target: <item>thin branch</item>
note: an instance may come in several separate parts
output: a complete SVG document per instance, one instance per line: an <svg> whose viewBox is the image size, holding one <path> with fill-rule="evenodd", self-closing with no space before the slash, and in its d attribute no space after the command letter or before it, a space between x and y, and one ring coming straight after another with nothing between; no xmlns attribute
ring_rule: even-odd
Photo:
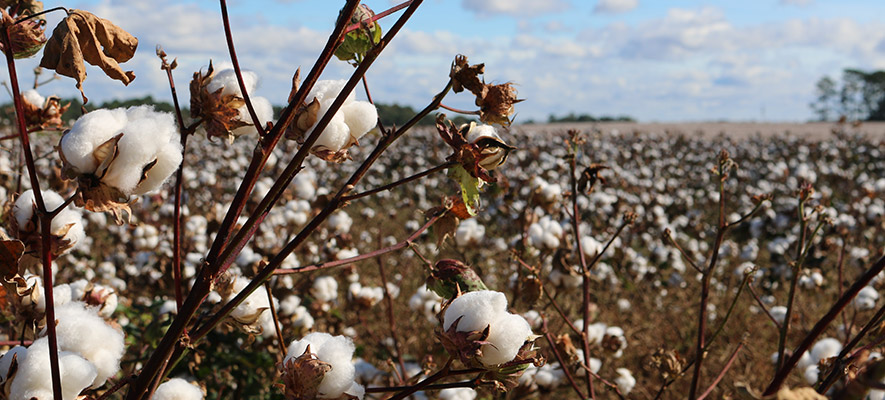
<svg viewBox="0 0 885 400"><path fill-rule="evenodd" d="M745 343L741 341L737 347L729 358L725 365L709 387L698 397L698 400L702 400L706 398L715 388L718 384L724 377L727 372L730 368L735 360L740 350L744 347Z"/></svg>
<svg viewBox="0 0 885 400"><path fill-rule="evenodd" d="M777 320L771 313L766 305L762 301L756 292L752 284L751 283L748 287L753 297L756 301L758 305L767 316L771 320L778 330L781 330L781 325Z"/></svg>
<svg viewBox="0 0 885 400"><path fill-rule="evenodd" d="M542 332L550 347L561 367L566 377L573 389L578 395L582 399L586 398L578 385L574 379L566 363L560 354L552 337L552 336L548 330L546 318L542 318L543 330Z"/></svg>
<svg viewBox="0 0 885 400"><path fill-rule="evenodd" d="M394 305L392 296L391 296L384 267L384 261L380 256L376 259L378 266L379 272L382 282L382 287L384 292L385 306L387 314L389 330L393 343L396 359L402 371L405 371L405 364L397 333L397 328L394 310ZM404 383L400 374L400 384Z"/></svg>
<svg viewBox="0 0 885 400"><path fill-rule="evenodd" d="M253 105L246 88L234 46L230 25L227 7L226 0L220 0L222 19L228 49L233 67L242 96L254 126L260 136L264 136L266 132L259 119Z"/></svg>
<svg viewBox="0 0 885 400"><path fill-rule="evenodd" d="M406 1L377 14L370 18L348 26L344 33L346 34L361 28L362 24L366 24L374 22L411 5L412 1Z"/></svg>
<svg viewBox="0 0 885 400"><path fill-rule="evenodd" d="M279 320L274 301L269 279L265 284L265 285L269 306L269 311L271 314L277 339L279 343L278 361L282 362L286 356L287 350L280 326Z"/></svg>
<svg viewBox="0 0 885 400"><path fill-rule="evenodd" d="M410 176L388 184L363 192L351 195L344 196L341 200L347 202L375 194L410 182L421 178L447 168L454 166L457 162L447 162Z"/></svg>

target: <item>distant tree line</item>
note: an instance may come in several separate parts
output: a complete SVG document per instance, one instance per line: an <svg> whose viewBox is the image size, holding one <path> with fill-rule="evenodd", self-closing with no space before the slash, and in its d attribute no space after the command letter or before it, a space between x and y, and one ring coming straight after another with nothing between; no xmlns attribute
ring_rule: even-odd
<svg viewBox="0 0 885 400"><path fill-rule="evenodd" d="M815 101L811 102L810 106L820 121L827 121L844 117L851 120L885 121L885 70L868 72L856 69L844 69L840 83L829 76L822 77L815 85Z"/></svg>
<svg viewBox="0 0 885 400"><path fill-rule="evenodd" d="M547 123L563 123L586 122L637 122L633 117L624 115L620 116L605 116L595 117L589 114L576 114L573 112L563 116L558 116L550 114L547 119ZM534 124L538 122L531 119L524 122L526 124Z"/></svg>

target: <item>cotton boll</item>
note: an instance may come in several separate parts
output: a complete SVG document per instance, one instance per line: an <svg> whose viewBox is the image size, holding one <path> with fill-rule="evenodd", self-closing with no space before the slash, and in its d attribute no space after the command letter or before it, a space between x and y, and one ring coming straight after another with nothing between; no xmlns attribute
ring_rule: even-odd
<svg viewBox="0 0 885 400"><path fill-rule="evenodd" d="M151 400L202 400L204 397L200 388L181 378L173 378L158 386L155 392L151 398Z"/></svg>
<svg viewBox="0 0 885 400"><path fill-rule="evenodd" d="M17 345L8 351L0 357L0 383L5 382L10 369L12 362L14 356L20 365L22 361L27 354L27 348L21 345Z"/></svg>
<svg viewBox="0 0 885 400"><path fill-rule="evenodd" d="M250 99L257 117L262 128L266 127L267 123L273 120L273 107L269 101L265 97L254 96L250 95ZM257 133L257 129L252 125L247 125L234 129L231 133L235 136L240 136L248 134ZM239 119L245 122L252 124L253 121L246 105L244 105L238 109L240 115Z"/></svg>
<svg viewBox="0 0 885 400"><path fill-rule="evenodd" d="M839 340L832 338L825 338L816 342L811 349L811 357L816 365L820 360L837 356L842 349L842 345Z"/></svg>
<svg viewBox="0 0 885 400"><path fill-rule="evenodd" d="M806 367L804 371L803 370L803 375L809 385L814 385L818 381L819 373L819 367L817 364L813 364Z"/></svg>
<svg viewBox="0 0 885 400"><path fill-rule="evenodd" d="M123 132L128 120L125 109L120 108L111 110L105 109L99 109L88 113L78 119L72 127L71 133L63 135L60 145L60 150L64 155L66 161L74 167L78 173L93 173L99 165L92 155L95 148L108 140L119 132Z"/></svg>
<svg viewBox="0 0 885 400"><path fill-rule="evenodd" d="M344 147L352 140L350 130L342 113L335 113L314 144L315 147L323 147L331 151L336 151L340 150ZM331 106L331 102L324 102L320 104L317 122L327 113ZM317 124L315 123L306 134L307 137L312 133Z"/></svg>
<svg viewBox="0 0 885 400"><path fill-rule="evenodd" d="M60 306L55 310L58 323L56 327L58 346L60 350L69 351L77 353L95 365L97 374L91 386L97 388L104 384L106 380L114 375L119 371L120 363L125 347L123 333L108 325L97 313L95 309L85 308L85 303L73 302Z"/></svg>
<svg viewBox="0 0 885 400"><path fill-rule="evenodd" d="M10 387L10 399L25 399L52 400L52 389L48 338L41 338L34 341L23 358L19 362L19 369ZM97 374L96 366L76 353L65 351L59 351L59 369L62 385L62 399L67 400L74 400L82 390L90 386L96 378Z"/></svg>
<svg viewBox="0 0 885 400"><path fill-rule="evenodd" d="M520 315L506 313L499 316L490 326L489 336L486 340L493 345L484 345L482 349L482 355L479 359L484 365L495 365L507 362L514 358L526 340L532 333L531 328L526 320Z"/></svg>
<svg viewBox="0 0 885 400"><path fill-rule="evenodd" d="M427 320L432 322L436 322L436 316L441 308L442 297L441 297L431 290L427 289L426 285L422 285L409 300L409 306L412 310L421 311Z"/></svg>
<svg viewBox="0 0 885 400"><path fill-rule="evenodd" d="M50 227L52 235L66 242L67 246L60 246L58 255L63 254L68 250L75 247L85 239L85 233L82 216L79 211L71 208L65 208L54 217ZM18 197L13 207L13 212L19 232L25 235L40 231L39 222L35 216L36 202L33 190L27 190ZM44 203L48 211L56 209L64 203L64 199L57 193L52 191L41 191Z"/></svg>
<svg viewBox="0 0 885 400"><path fill-rule="evenodd" d="M349 129L352 140L357 141L377 125L378 116L376 107L371 103L363 101L356 101L342 106L341 111L343 113L345 122Z"/></svg>
<svg viewBox="0 0 885 400"><path fill-rule="evenodd" d="M619 391L624 395L629 394L633 389L636 383L636 379L632 375L631 371L625 368L618 368L616 371L618 375L613 382L617 385Z"/></svg>
<svg viewBox="0 0 885 400"><path fill-rule="evenodd" d="M229 68L221 68L217 69L211 80L206 87L209 93L213 93L222 88L222 95L234 95L242 97L242 93L240 89L235 70L231 67ZM246 70L241 70L241 74L245 88L250 93L256 89L258 81L258 77L256 73Z"/></svg>
<svg viewBox="0 0 885 400"><path fill-rule="evenodd" d="M45 98L41 95L34 89L30 89L25 91L20 94L29 103L34 106L42 108L45 103Z"/></svg>
<svg viewBox="0 0 885 400"><path fill-rule="evenodd" d="M455 232L454 236L456 244L463 247L466 246L479 243L485 234L485 227L481 225L474 219L468 219L461 222Z"/></svg>
<svg viewBox="0 0 885 400"><path fill-rule="evenodd" d="M366 390L364 386L354 381L348 389L344 393L357 398L357 399L361 400L364 398Z"/></svg>
<svg viewBox="0 0 885 400"><path fill-rule="evenodd" d="M338 234L345 233L349 232L353 223L353 219L344 211L339 211L332 214L328 219L329 229Z"/></svg>
<svg viewBox="0 0 885 400"><path fill-rule="evenodd" d="M312 288L311 292L318 301L325 302L330 302L336 300L338 295L338 284L334 277L326 276L322 276L315 279Z"/></svg>
<svg viewBox="0 0 885 400"><path fill-rule="evenodd" d="M352 362L352 357L355 347L351 339L344 336L332 336L327 333L319 332L309 334L299 341L292 342L288 348L287 355L284 364L289 360L301 356L309 345L311 353L315 354L317 359L330 364L331 370L325 374L318 388L321 398L337 398L352 386L355 376L355 368Z"/></svg>
<svg viewBox="0 0 885 400"><path fill-rule="evenodd" d="M783 324L786 317L787 308L783 306L773 306L769 311L774 319L780 324Z"/></svg>
<svg viewBox="0 0 885 400"><path fill-rule="evenodd" d="M595 257L601 252L604 247L602 243L598 241L591 237L587 236L582 238L581 241L582 249L586 257L591 258Z"/></svg>
<svg viewBox="0 0 885 400"><path fill-rule="evenodd" d="M250 323L256 319L254 318L264 311L270 308L270 306L267 295L261 290L255 290L230 313L231 317L242 323ZM233 290L229 299L230 300L241 292L249 284L249 279L241 276L234 277Z"/></svg>
<svg viewBox="0 0 885 400"><path fill-rule="evenodd" d="M137 186L133 194L139 195L151 192L159 188L178 168L182 161L181 146L175 143L171 142L165 144L159 153L164 156L158 157L156 162L149 172L145 175L145 179Z"/></svg>
<svg viewBox="0 0 885 400"><path fill-rule="evenodd" d="M347 80L322 80L317 81L307 96L308 103L314 98L321 102L323 101L334 100L339 94L347 83ZM344 105L355 101L355 93L349 92L345 100Z"/></svg>
<svg viewBox="0 0 885 400"><path fill-rule="evenodd" d="M480 290L466 293L454 299L449 305L445 312L443 324L443 329L447 331L456 320L458 320L457 330L461 332L480 331L484 330L487 326L494 322L499 314L506 311L507 305L507 299L503 293L489 290Z"/></svg>
<svg viewBox="0 0 885 400"><path fill-rule="evenodd" d="M868 286L866 286L858 292L857 296L854 298L853 303L855 307L861 310L869 310L875 308L879 295L875 288Z"/></svg>

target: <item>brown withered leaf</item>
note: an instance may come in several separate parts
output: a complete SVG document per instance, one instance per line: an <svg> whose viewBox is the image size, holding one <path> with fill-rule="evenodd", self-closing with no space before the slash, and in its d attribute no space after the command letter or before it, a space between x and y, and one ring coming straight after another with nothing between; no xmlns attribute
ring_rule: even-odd
<svg viewBox="0 0 885 400"><path fill-rule="evenodd" d="M0 275L3 279L7 280L11 279L18 274L18 267L20 260L23 255L25 250L25 246L23 242L19 240L11 239L13 240L4 240L0 241Z"/></svg>
<svg viewBox="0 0 885 400"><path fill-rule="evenodd" d="M445 240L453 236L459 224L459 218L453 213L447 213L437 220L431 228L432 233L436 239L438 248L445 242Z"/></svg>
<svg viewBox="0 0 885 400"><path fill-rule="evenodd" d="M818 393L811 387L807 387L791 389L784 387L777 392L776 399L779 400L825 400L828 398Z"/></svg>
<svg viewBox="0 0 885 400"><path fill-rule="evenodd" d="M484 64L469 65L466 56L460 54L456 56L451 68L450 76L453 80L453 86L452 90L456 93L462 92L465 88L475 94L482 91L484 84L478 76L484 74Z"/></svg>
<svg viewBox="0 0 885 400"><path fill-rule="evenodd" d="M510 82L496 85L491 84L483 86L479 93L475 92L476 97L475 104L480 107L480 121L490 124L498 124L504 126L511 126L511 121L510 116L515 113L513 105L525 99L517 99L517 93Z"/></svg>
<svg viewBox="0 0 885 400"><path fill-rule="evenodd" d="M320 107L320 103L314 98L311 102L305 106L299 106L293 118L293 122L286 129L285 137L290 140L295 140L299 143L303 143L305 139L305 135L317 121Z"/></svg>
<svg viewBox="0 0 885 400"><path fill-rule="evenodd" d="M101 68L110 78L118 80L127 85L136 77L132 71L123 71L119 64L127 61L133 57L138 44L138 39L109 21L82 10L70 9L67 17L57 25L47 43L40 63L41 67L54 70L59 74L73 78L77 81L77 87L81 92L84 104L88 101L82 88L82 83L87 77L84 61Z"/></svg>

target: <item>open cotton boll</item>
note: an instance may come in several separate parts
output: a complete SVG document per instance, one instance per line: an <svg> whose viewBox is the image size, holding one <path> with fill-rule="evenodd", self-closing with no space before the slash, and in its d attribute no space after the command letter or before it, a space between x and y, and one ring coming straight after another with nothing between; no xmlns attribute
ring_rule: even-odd
<svg viewBox="0 0 885 400"><path fill-rule="evenodd" d="M347 80L322 80L317 81L307 96L307 102L310 103L315 97L319 102L328 101L334 101L347 83ZM355 101L355 94L351 91L347 96L344 103L347 104ZM324 113L320 113L321 116Z"/></svg>
<svg viewBox="0 0 885 400"><path fill-rule="evenodd" d="M820 360L837 356L842 349L842 343L838 340L834 338L824 338L815 343L812 347L811 352L811 357L816 365Z"/></svg>
<svg viewBox="0 0 885 400"><path fill-rule="evenodd" d="M481 331L495 321L500 314L506 312L507 304L507 299L503 293L489 290L482 290L465 293L454 299L449 305L445 312L443 324L443 329L447 331L456 320L458 320L457 331L464 332L477 331Z"/></svg>
<svg viewBox="0 0 885 400"><path fill-rule="evenodd" d="M143 194L158 188L182 161L181 146L177 138L178 129L172 114L155 111L152 106L137 106L126 109L98 110L91 112L80 118L64 136L61 141L60 150L68 164L81 174L94 174L99 166L92 154L98 147L119 133L124 133L117 143L116 157L110 164L100 180L105 184L119 190L124 194ZM156 162L149 171L145 172L145 167ZM148 177L142 182L142 176Z"/></svg>
<svg viewBox="0 0 885 400"><path fill-rule="evenodd" d="M318 388L319 398L337 398L352 387L356 373L352 359L355 348L352 340L345 336L335 336L322 332L315 332L307 335L300 340L290 343L284 365L291 359L301 356L309 345L311 353L319 360L330 364L331 368L324 376Z"/></svg>
<svg viewBox="0 0 885 400"><path fill-rule="evenodd" d="M345 122L349 128L351 139L357 141L377 125L378 115L376 107L369 102L361 101L356 101L342 106L341 111L343 114Z"/></svg>
<svg viewBox="0 0 885 400"><path fill-rule="evenodd" d="M470 388L447 388L449 389L444 389L439 392L438 397L439 400L473 400L477 398L477 393L474 389Z"/></svg>
<svg viewBox="0 0 885 400"><path fill-rule="evenodd" d="M813 364L806 367L803 372L803 375L809 385L814 385L818 381L819 373L819 367L817 364Z"/></svg>
<svg viewBox="0 0 885 400"><path fill-rule="evenodd" d="M315 279L312 288L311 292L318 301L325 302L330 302L338 298L338 284L334 277L328 276L322 276Z"/></svg>
<svg viewBox="0 0 885 400"><path fill-rule="evenodd" d="M263 97L250 95L250 99L257 117L262 127L266 127L267 123L273 120L273 107L269 100ZM232 131L233 136L241 136L247 134L257 133L256 127L249 125L237 128ZM253 121L246 105L244 105L238 109L240 117L239 119L251 124Z"/></svg>
<svg viewBox="0 0 885 400"><path fill-rule="evenodd" d="M99 316L94 308L87 308L85 303L79 302L72 302L60 306L55 310L57 323L56 330L59 350L75 352L96 366L96 374L91 385L94 388L101 387L109 377L113 376L120 370L120 363L125 347L123 333L110 326Z"/></svg>
<svg viewBox="0 0 885 400"><path fill-rule="evenodd" d="M232 311L230 316L240 322L247 323L254 322L259 313L271 308L266 293L261 290L255 290ZM228 300L232 299L242 291L247 286L250 281L246 278L241 276L236 276L233 285L233 290Z"/></svg>
<svg viewBox="0 0 885 400"><path fill-rule="evenodd" d="M30 104L38 107L43 107L45 102L45 98L41 95L34 89L30 89L21 93L22 97Z"/></svg>
<svg viewBox="0 0 885 400"><path fill-rule="evenodd" d="M503 293L489 290L483 290L466 293L454 299L447 308L443 320L443 331L448 331L454 323L458 321L456 332L484 331L488 326L489 333L481 349L482 353L479 359L481 363L488 366L501 364L512 360L525 342L532 334L530 325L522 316L509 313L507 309L507 300Z"/></svg>
<svg viewBox="0 0 885 400"><path fill-rule="evenodd" d="M29 189L20 195L14 204L13 209L13 213L16 219L16 222L20 229L24 227L34 216L35 206L36 201L33 190ZM64 200L59 194L53 191L42 191L42 195L44 203L48 210L52 210L63 204Z"/></svg>
<svg viewBox="0 0 885 400"><path fill-rule="evenodd" d="M618 375L614 381L617 386L619 391L624 395L629 394L633 389L635 387L636 381L631 372L631 371L625 368L618 368L616 371Z"/></svg>
<svg viewBox="0 0 885 400"><path fill-rule="evenodd" d="M861 310L869 310L875 308L879 295L875 288L870 286L866 286L858 292L857 296L854 298L853 303L855 307Z"/></svg>
<svg viewBox="0 0 885 400"><path fill-rule="evenodd" d="M520 315L507 313L502 315L492 323L487 341L493 345L483 345L482 354L479 359L484 365L495 365L507 362L511 360L515 357L527 338L532 334L531 328L526 320Z"/></svg>
<svg viewBox="0 0 885 400"><path fill-rule="evenodd" d="M0 383L5 382L10 369L12 362L14 356L20 365L22 361L27 353L27 348L21 345L17 345L8 351L0 357Z"/></svg>
<svg viewBox="0 0 885 400"><path fill-rule="evenodd" d="M456 244L459 246L466 246L473 244L479 243L485 235L485 227L479 224L475 219L471 218L461 222L456 230L454 235Z"/></svg>
<svg viewBox="0 0 885 400"><path fill-rule="evenodd" d="M10 399L24 399L53 400L48 339L44 337L34 341L23 358L19 360L19 369L10 387ZM93 364L79 355L69 351L59 351L59 370L61 377L62 399L67 400L73 400L96 379L97 371Z"/></svg>
<svg viewBox="0 0 885 400"><path fill-rule="evenodd" d="M220 69L216 71L211 80L206 87L209 93L213 93L222 88L222 95L234 95L242 97L242 93L240 89L235 70L231 68ZM256 89L258 81L258 75L252 71L240 70L244 85L251 98L252 92Z"/></svg>
<svg viewBox="0 0 885 400"><path fill-rule="evenodd" d="M83 242L86 236L81 213L71 207L67 207L53 217L50 228L51 235L66 242L57 246L57 255L61 254ZM22 241L29 242L23 236L40 231L39 222L35 216L36 202L33 190L27 190L18 197L13 207L13 213ZM49 212L64 204L64 199L57 193L53 191L42 191L43 202Z"/></svg>
<svg viewBox="0 0 885 400"><path fill-rule="evenodd" d="M334 151L340 150L348 144L351 140L350 128L347 124L343 113L337 111L333 116L313 146L321 146L329 150ZM317 116L317 123L329 110L333 101L320 102L320 107ZM316 126L316 122L305 135L308 137Z"/></svg>
<svg viewBox="0 0 885 400"><path fill-rule="evenodd" d="M772 316L779 324L783 324L786 317L787 309L785 306L774 306L769 310Z"/></svg>
<svg viewBox="0 0 885 400"><path fill-rule="evenodd" d="M173 378L158 386L150 400L202 400L204 396L200 388L181 378Z"/></svg>

